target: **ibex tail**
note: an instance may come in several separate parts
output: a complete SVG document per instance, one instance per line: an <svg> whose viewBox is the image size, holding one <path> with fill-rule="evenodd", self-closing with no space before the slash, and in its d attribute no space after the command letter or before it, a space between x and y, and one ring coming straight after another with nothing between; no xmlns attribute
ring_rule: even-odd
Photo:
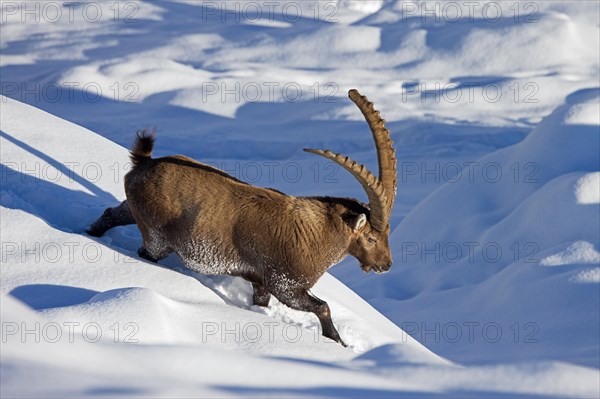
<svg viewBox="0 0 600 399"><path fill-rule="evenodd" d="M133 164L137 166L146 161L150 159L152 152L154 144L155 139L154 130L143 129L137 132L137 136L133 146L130 152L130 157Z"/></svg>

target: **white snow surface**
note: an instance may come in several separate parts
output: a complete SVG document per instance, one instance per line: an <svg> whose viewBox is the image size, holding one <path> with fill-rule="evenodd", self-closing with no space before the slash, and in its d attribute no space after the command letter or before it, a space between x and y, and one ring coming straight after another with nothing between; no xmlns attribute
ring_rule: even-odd
<svg viewBox="0 0 600 399"><path fill-rule="evenodd" d="M402 397L600 397L600 3L593 1L512 2L332 1L225 2L137 1L120 2L0 2L0 151L1 305L0 397ZM348 349L319 336L316 316L291 310L273 299L268 309L252 306L252 287L241 279L192 273L173 255L156 265L137 258L141 237L136 226L117 227L98 240L82 233L105 209L124 199L123 176L130 167L127 150L137 128L157 127L156 156L180 153L214 165L246 181L297 195L335 195L367 199L354 178L328 162L301 151L304 147L327 148L350 155L376 172L376 155L363 117L345 95L349 88L357 88L381 109L398 150L398 193L391 220L392 271L383 275L365 274L350 257L323 276L312 292L330 304L333 318Z"/></svg>
<svg viewBox="0 0 600 399"><path fill-rule="evenodd" d="M401 330L329 274L322 278L312 292L328 301L341 335L351 345L348 349L320 337L316 317L289 309L273 300L267 310L251 305L251 287L239 278L208 276L183 271L173 258L174 270L139 260L127 245L139 240L139 233L128 227L98 240L82 235L77 226L85 226L87 218L123 195L120 182L105 174L86 182L75 170L61 169L59 165L99 165L103 171L127 159L127 151L90 131L13 100L3 97L2 158L32 165L40 171L38 176L18 172L8 160L3 168L2 209L1 227L3 232L2 277L2 391L5 396L101 396L110 395L143 396L313 396L390 396L450 392L471 395L508 392L530 394L594 395L596 370L558 362L465 368L436 355ZM514 375L529 374L515 383ZM47 201L58 203L55 208L46 205Z"/></svg>

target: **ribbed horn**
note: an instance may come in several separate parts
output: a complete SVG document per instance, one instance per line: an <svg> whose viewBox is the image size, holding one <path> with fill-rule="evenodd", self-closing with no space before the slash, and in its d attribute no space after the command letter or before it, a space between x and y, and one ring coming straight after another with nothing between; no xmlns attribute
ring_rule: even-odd
<svg viewBox="0 0 600 399"><path fill-rule="evenodd" d="M391 213L397 190L397 165L396 152L393 146L389 131L385 126L385 120L381 118L379 111L374 109L373 103L369 101L366 96L362 96L356 89L351 89L348 93L350 99L354 102L364 115L365 119L371 130L377 151L379 170L379 179L383 185L388 202L385 208L385 218L387 222Z"/></svg>
<svg viewBox="0 0 600 399"><path fill-rule="evenodd" d="M363 114L371 130L376 145L379 169L379 178L375 177L364 165L360 165L349 157L334 153L328 150L304 149L304 151L313 153L322 156L335 162L350 172L359 182L368 195L370 207L370 225L378 231L384 231L388 225L397 189L397 161L389 130L385 128L385 121L380 116L380 112L374 109L373 103L355 89L351 89L348 93L350 99L356 104Z"/></svg>
<svg viewBox="0 0 600 399"><path fill-rule="evenodd" d="M351 173L359 182L367 194L369 200L370 210L370 223L377 231L384 231L387 225L388 221L385 217L385 208L388 202L383 185L365 166L360 164L348 157L341 154L334 154L331 150L308 149L303 150L305 151L322 156L338 164Z"/></svg>

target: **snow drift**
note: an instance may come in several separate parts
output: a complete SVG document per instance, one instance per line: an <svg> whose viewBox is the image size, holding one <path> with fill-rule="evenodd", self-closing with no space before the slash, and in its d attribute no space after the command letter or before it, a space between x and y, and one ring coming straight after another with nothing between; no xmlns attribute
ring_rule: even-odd
<svg viewBox="0 0 600 399"><path fill-rule="evenodd" d="M41 3L40 10L60 12L63 18L35 20L30 3L1 1L1 186L2 396L335 396L340 397L457 396L599 396L599 169L598 140L599 2L511 2L335 1L319 2L277 1L273 13L255 15L256 2L137 1ZM351 155L374 171L377 159L365 123L344 94L349 88L358 88L381 108L398 149L399 189L391 222L395 262L390 275L365 275L351 258L330 271L314 289L330 303L342 336L352 345L347 351L319 338L313 316L291 311L274 301L268 310L250 307L250 287L241 280L190 273L172 256L156 267L134 256L141 237L134 225L115 229L98 241L81 233L103 210L123 199L122 177L128 169L127 150L136 129L157 126L157 156L181 153L221 168L243 180L296 195L332 195L364 198L364 192L351 176L300 151L303 147L328 148ZM99 10L99 18L91 22L82 14Z"/></svg>
<svg viewBox="0 0 600 399"><path fill-rule="evenodd" d="M598 276L600 272L599 160L600 148L599 120L600 110L599 88L577 91L566 98L566 102L547 117L520 143L500 150L480 159L422 201L405 217L389 238L394 244L396 263L389 278L372 278L353 281L351 286L399 325L410 325L415 337L449 357L476 362L480 356L468 346L452 345L455 331L448 337L426 340L424 329L433 330L432 338L444 326L455 323L462 326L460 333L467 330L464 326L471 322L494 323L492 338L481 340L487 357L508 361L523 358L545 358L564 359L600 368L600 349L598 342L600 327ZM345 269L336 274L341 277L348 273Z"/></svg>
<svg viewBox="0 0 600 399"><path fill-rule="evenodd" d="M2 347L2 396L73 395L168 396L324 395L329 396L393 396L440 392L480 396L488 393L511 392L526 394L594 395L597 371L562 363L487 366L465 369L431 353L328 274L316 286L314 291L330 303L341 334L353 348L347 349L320 338L312 315L295 312L273 301L267 311L250 305L250 285L236 278L201 275L183 271L175 258L166 261L179 272L135 259L131 246L140 239L134 226L118 228L98 241L79 233L102 208L122 198L122 187L112 174L90 175L72 170L78 165L98 164L103 172L126 160L126 150L81 128L13 100L2 98L2 231L10 234L2 240L2 294ZM516 381L514 376L525 373L527 378Z"/></svg>

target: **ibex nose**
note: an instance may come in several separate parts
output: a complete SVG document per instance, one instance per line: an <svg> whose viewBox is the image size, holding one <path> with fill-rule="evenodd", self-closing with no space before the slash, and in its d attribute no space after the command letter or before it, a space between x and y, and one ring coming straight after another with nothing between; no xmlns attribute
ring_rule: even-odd
<svg viewBox="0 0 600 399"><path fill-rule="evenodd" d="M375 268L376 273L383 273L388 272L390 268L392 263L390 261L390 263L378 265Z"/></svg>

